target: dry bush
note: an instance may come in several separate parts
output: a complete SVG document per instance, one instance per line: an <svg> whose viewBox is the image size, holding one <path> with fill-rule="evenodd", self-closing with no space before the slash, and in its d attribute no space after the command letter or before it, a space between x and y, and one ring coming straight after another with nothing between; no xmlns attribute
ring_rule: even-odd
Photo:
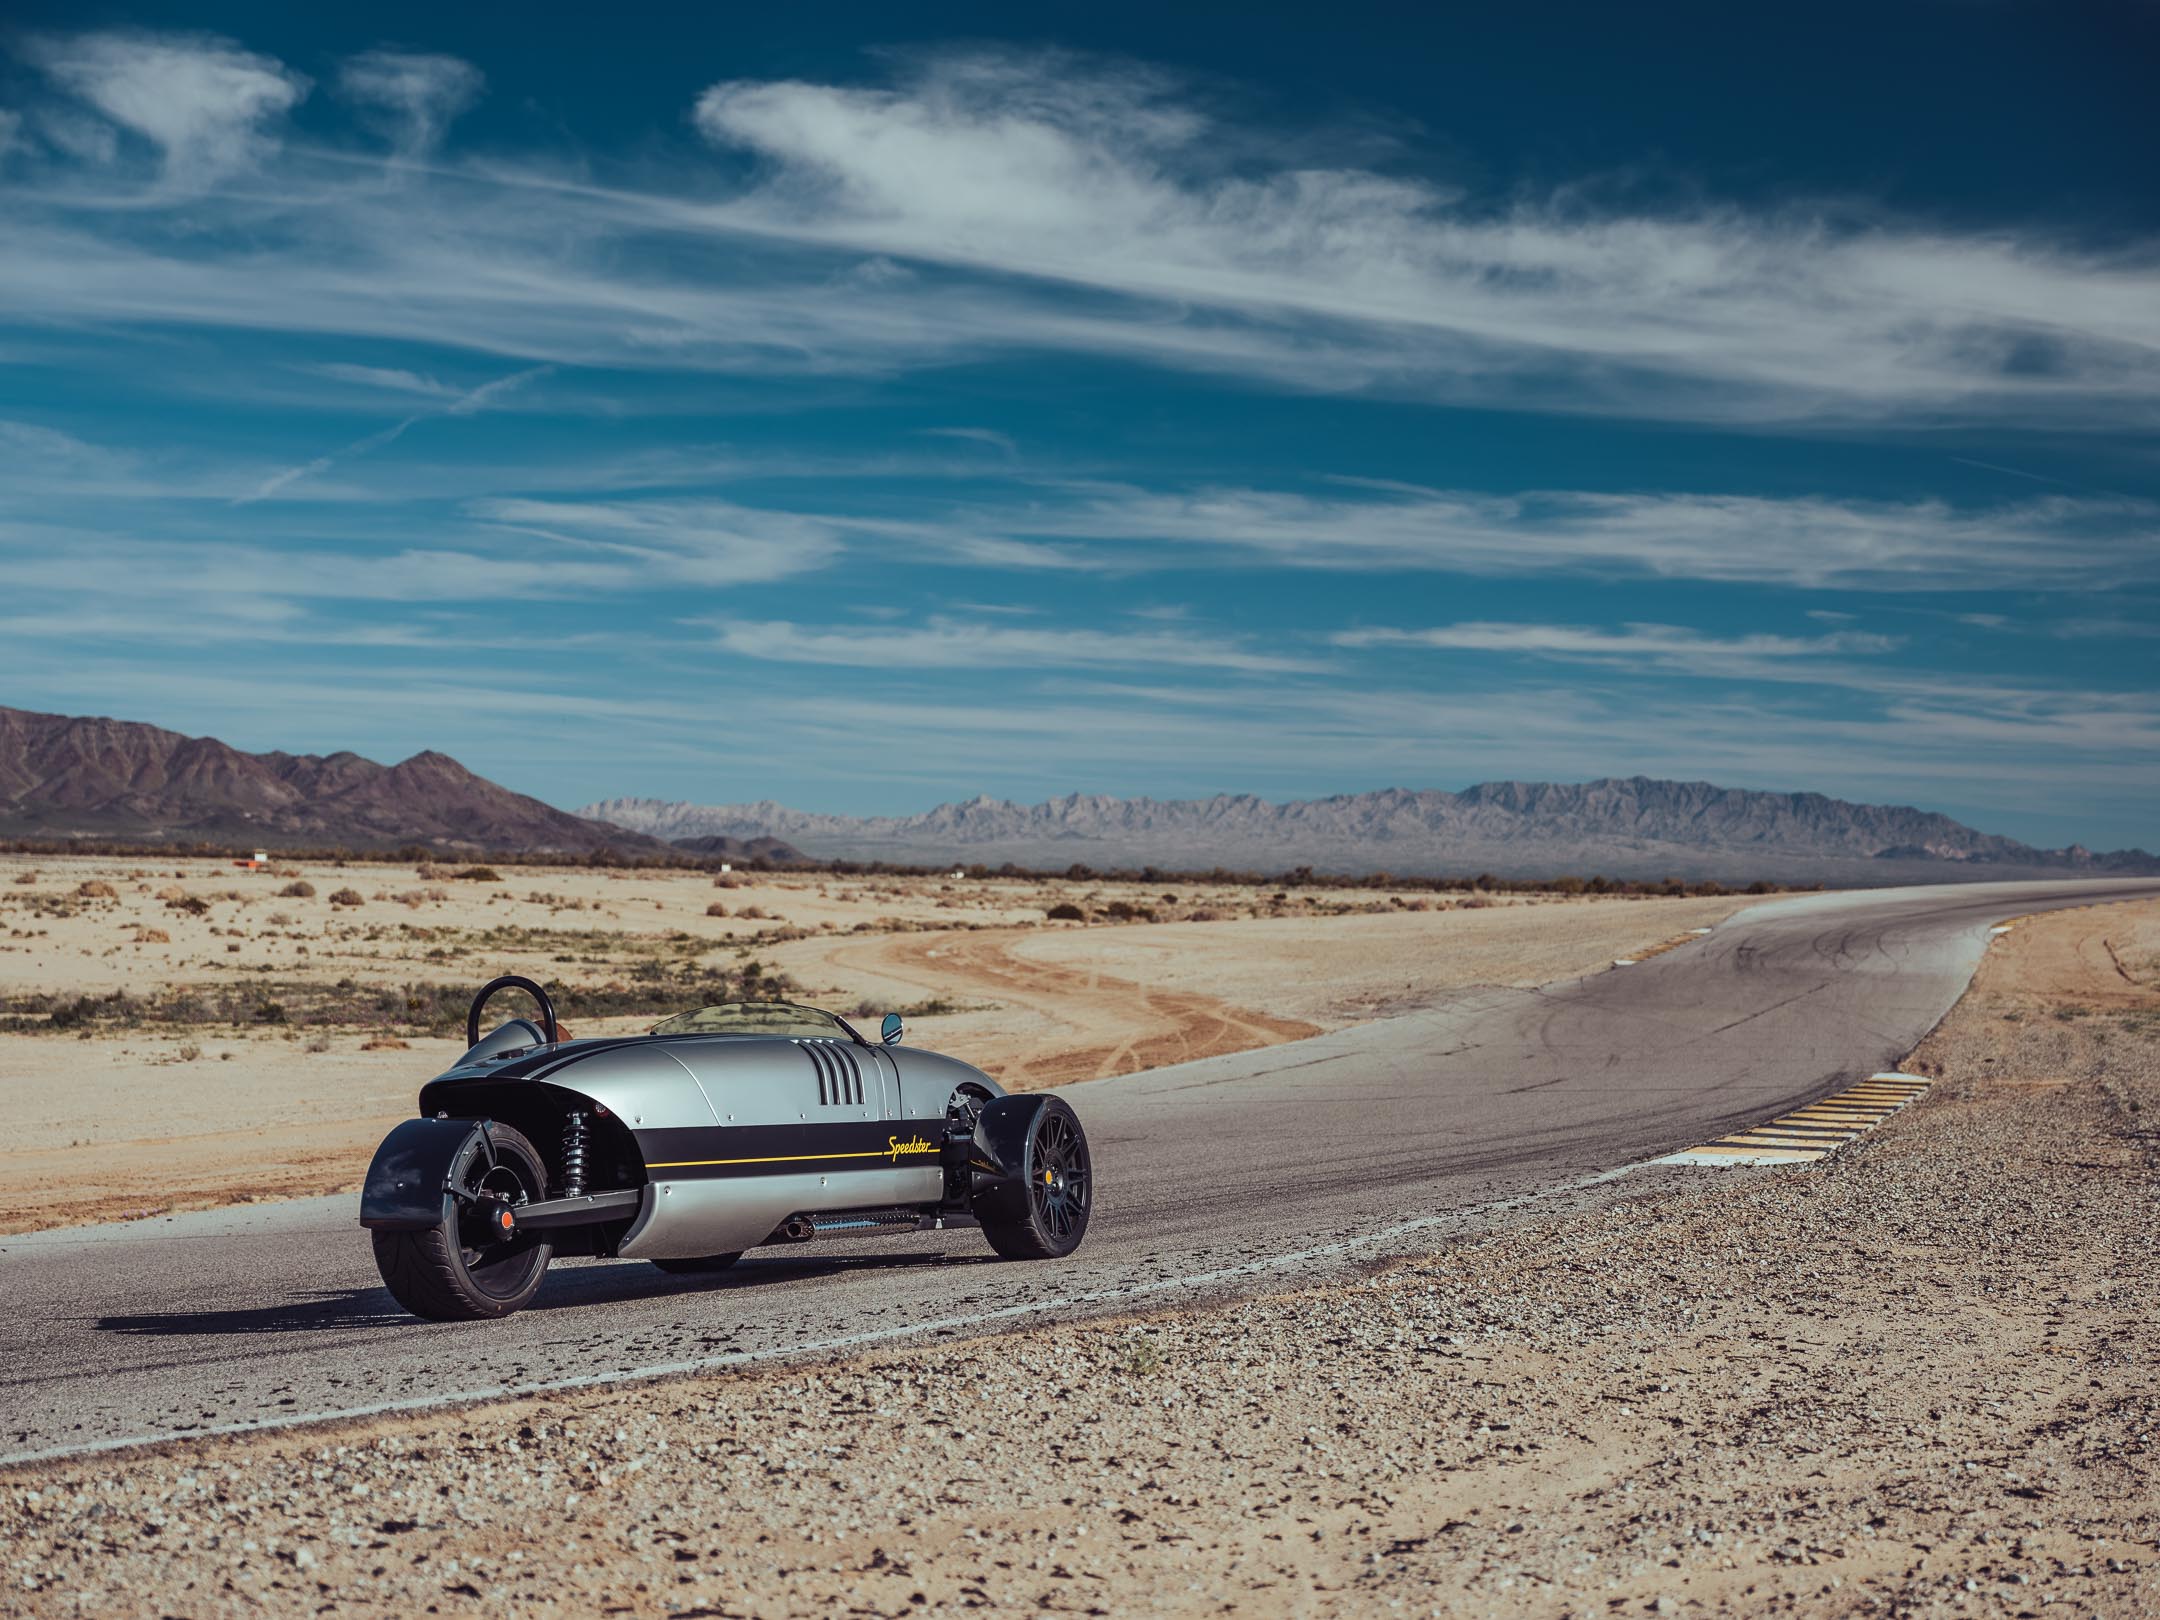
<svg viewBox="0 0 2160 1620"><path fill-rule="evenodd" d="M240 942L227 943L226 950L228 954L238 953L243 949Z"/></svg>
<svg viewBox="0 0 2160 1620"><path fill-rule="evenodd" d="M279 897L301 899L314 897L317 891L312 884L304 880L298 880L290 883L278 891Z"/></svg>
<svg viewBox="0 0 2160 1620"><path fill-rule="evenodd" d="M730 914L725 904L717 901L707 906L705 914L709 917L726 917Z"/></svg>
<svg viewBox="0 0 2160 1620"><path fill-rule="evenodd" d="M1221 920L1221 915L1218 911L1204 907L1200 907L1187 914L1186 920L1196 922L1211 922Z"/></svg>
<svg viewBox="0 0 2160 1620"><path fill-rule="evenodd" d="M472 865L448 874L452 878L459 880L487 882L501 882L502 878L498 872L492 868L482 865Z"/></svg>
<svg viewBox="0 0 2160 1620"><path fill-rule="evenodd" d="M421 880L429 882L439 881L451 878L455 875L452 869L430 863L423 863L417 869L416 874Z"/></svg>
<svg viewBox="0 0 2160 1620"><path fill-rule="evenodd" d="M170 902L187 898L187 891L177 885L167 885L157 891L154 897L161 901Z"/></svg>
<svg viewBox="0 0 2160 1620"><path fill-rule="evenodd" d="M328 898L333 906L357 907L364 904L364 898L357 890L347 887L333 892Z"/></svg>
<svg viewBox="0 0 2160 1620"><path fill-rule="evenodd" d="M163 929L139 925L135 939L138 944L159 943L170 943L170 935Z"/></svg>
<svg viewBox="0 0 2160 1620"><path fill-rule="evenodd" d="M318 1054L327 1053L331 1048L331 1041L329 1035L317 1035L306 1042L304 1050L310 1053Z"/></svg>
<svg viewBox="0 0 2160 1620"><path fill-rule="evenodd" d="M166 909L191 915L199 916L207 913L210 908L209 903L195 896L179 893L176 897L165 900Z"/></svg>
<svg viewBox="0 0 2160 1620"><path fill-rule="evenodd" d="M270 913L267 919L268 925L276 927L290 927L295 919L288 913L281 911Z"/></svg>
<svg viewBox="0 0 2160 1620"><path fill-rule="evenodd" d="M418 890L401 891L393 897L396 901L410 909L418 910L428 899L426 892Z"/></svg>
<svg viewBox="0 0 2160 1620"><path fill-rule="evenodd" d="M1049 908L1046 914L1050 920L1063 920L1086 921L1086 912L1078 905L1068 902L1062 902Z"/></svg>
<svg viewBox="0 0 2160 1620"><path fill-rule="evenodd" d="M202 1055L202 1050L199 1045L192 1043L187 1043L178 1048L176 1055L181 1062L193 1062L199 1060Z"/></svg>
<svg viewBox="0 0 2160 1620"><path fill-rule="evenodd" d="M14 882L19 885L34 885L38 880L38 873L34 871L24 871L15 877Z"/></svg>
<svg viewBox="0 0 2160 1620"><path fill-rule="evenodd" d="M732 874L722 874L714 876L713 887L724 889L736 889L744 886L743 880Z"/></svg>
<svg viewBox="0 0 2160 1620"><path fill-rule="evenodd" d="M771 917L771 920L783 920L773 916L754 904L741 908L736 914L740 919L761 920Z"/></svg>
<svg viewBox="0 0 2160 1620"><path fill-rule="evenodd" d="M359 1048L362 1052L382 1050L410 1050L410 1043L394 1036L377 1036L364 1041Z"/></svg>
<svg viewBox="0 0 2160 1620"><path fill-rule="evenodd" d="M75 892L78 897L89 899L118 899L118 892L113 885L104 881L90 880L79 884Z"/></svg>

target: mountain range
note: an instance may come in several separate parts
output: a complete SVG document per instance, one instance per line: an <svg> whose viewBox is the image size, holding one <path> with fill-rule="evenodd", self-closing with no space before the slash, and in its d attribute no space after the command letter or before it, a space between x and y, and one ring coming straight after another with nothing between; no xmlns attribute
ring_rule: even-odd
<svg viewBox="0 0 2160 1620"><path fill-rule="evenodd" d="M910 816L860 818L800 811L769 801L713 806L634 798L607 799L572 814L503 787L430 750L388 767L355 754L255 754L133 721L53 715L0 707L0 836L385 849L424 844L446 851L586 855L605 848L630 856L685 854L781 864L808 858L1059 867L1284 870L1533 877L1562 874L1862 883L2160 872L2160 859L2140 850L2041 849L1914 808L1857 804L1810 793L1772 793L1639 777L1566 784L1495 782L1456 792L1396 789L1277 804L1244 794L1176 801L1077 794L1028 806L981 796Z"/></svg>
<svg viewBox="0 0 2160 1620"><path fill-rule="evenodd" d="M425 751L389 767L345 751L324 756L242 752L212 738L190 737L137 722L45 714L0 707L0 835L31 838L87 837L129 841L251 843L269 847L334 846L359 850L424 844L450 851L587 854L607 846L625 854L671 853L669 846L645 835L579 818L477 776L445 754Z"/></svg>
<svg viewBox="0 0 2160 1620"><path fill-rule="evenodd" d="M710 806L637 798L609 798L578 813L674 842L717 836L781 838L815 858L1024 865L1281 871L1298 866L1343 873L1546 875L1561 874L1864 883L2160 872L2160 859L2137 849L2099 855L2081 847L2044 850L1914 808L1852 803L1812 793L1774 793L1637 777L1572 784L1494 782L1456 792L1394 789L1279 804L1242 794L1176 801L1077 794L1027 806L982 796L910 816L860 818L795 811L770 801Z"/></svg>

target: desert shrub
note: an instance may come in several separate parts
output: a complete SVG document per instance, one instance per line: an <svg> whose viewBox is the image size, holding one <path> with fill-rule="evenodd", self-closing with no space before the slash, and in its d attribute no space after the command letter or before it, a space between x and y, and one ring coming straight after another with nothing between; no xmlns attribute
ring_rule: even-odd
<svg viewBox="0 0 2160 1620"><path fill-rule="evenodd" d="M202 1050L199 1045L192 1043L186 1043L177 1049L176 1055L181 1062L193 1062L199 1060L202 1055Z"/></svg>
<svg viewBox="0 0 2160 1620"><path fill-rule="evenodd" d="M1186 920L1197 922L1209 922L1220 920L1220 913L1212 909L1203 907L1195 909L1189 913Z"/></svg>
<svg viewBox="0 0 2160 1620"><path fill-rule="evenodd" d="M235 941L227 944L226 949L227 953L232 954L239 953L243 948L240 942Z"/></svg>
<svg viewBox="0 0 2160 1620"><path fill-rule="evenodd" d="M280 897L302 899L315 897L317 891L312 884L304 880L298 880L288 884L278 892Z"/></svg>
<svg viewBox="0 0 2160 1620"><path fill-rule="evenodd" d="M187 898L187 891L177 885L170 884L156 891L154 898L166 902Z"/></svg>
<svg viewBox="0 0 2160 1620"><path fill-rule="evenodd" d="M728 909L724 903L716 901L707 906L705 914L709 917L725 917L729 915Z"/></svg>
<svg viewBox="0 0 2160 1620"><path fill-rule="evenodd" d="M306 1042L304 1049L307 1053L319 1054L326 1053L331 1050L331 1041L329 1035L317 1035Z"/></svg>
<svg viewBox="0 0 2160 1620"><path fill-rule="evenodd" d="M410 1050L410 1043L396 1036L377 1036L361 1043L360 1051L393 1050Z"/></svg>
<svg viewBox="0 0 2160 1620"><path fill-rule="evenodd" d="M1106 915L1114 920L1123 921L1139 920L1154 921L1154 913L1151 909L1122 900L1113 900L1105 908Z"/></svg>
<svg viewBox="0 0 2160 1620"><path fill-rule="evenodd" d="M256 1006L253 1016L256 1022L268 1024L282 1025L289 1021L289 1015L282 1003L275 1001L266 1001Z"/></svg>
<svg viewBox="0 0 2160 1620"><path fill-rule="evenodd" d="M736 914L740 918L753 920L766 919L769 914L755 904L741 908Z"/></svg>
<svg viewBox="0 0 2160 1620"><path fill-rule="evenodd" d="M333 892L329 897L330 903L337 906L358 907L364 903L364 898L357 890L347 887Z"/></svg>
<svg viewBox="0 0 2160 1620"><path fill-rule="evenodd" d="M1082 908L1070 902L1062 902L1049 908L1046 914L1050 920L1063 920L1084 921L1087 915Z"/></svg>
<svg viewBox="0 0 2160 1620"><path fill-rule="evenodd" d="M269 925L277 927L289 927L293 924L294 919L291 914L281 911L270 913L267 919Z"/></svg>
<svg viewBox="0 0 2160 1620"><path fill-rule="evenodd" d="M109 883L95 880L80 883L75 891L78 897L89 899L103 898L108 899L117 899L118 895L115 887Z"/></svg>
<svg viewBox="0 0 2160 1620"><path fill-rule="evenodd" d="M742 880L732 874L722 874L714 876L713 887L724 889L734 889L744 886Z"/></svg>
<svg viewBox="0 0 2160 1620"><path fill-rule="evenodd" d="M136 935L137 943L143 944L154 943L170 943L170 934L163 929L141 926Z"/></svg>
<svg viewBox="0 0 2160 1620"><path fill-rule="evenodd" d="M181 894L165 901L166 909L190 915L198 916L206 914L210 908L207 902L195 896Z"/></svg>
<svg viewBox="0 0 2160 1620"><path fill-rule="evenodd" d="M14 882L19 885L34 885L38 879L37 871L24 871L15 877Z"/></svg>
<svg viewBox="0 0 2160 1620"><path fill-rule="evenodd" d="M501 876L495 869L482 865L473 865L459 870L449 875L458 880L489 882L502 882Z"/></svg>

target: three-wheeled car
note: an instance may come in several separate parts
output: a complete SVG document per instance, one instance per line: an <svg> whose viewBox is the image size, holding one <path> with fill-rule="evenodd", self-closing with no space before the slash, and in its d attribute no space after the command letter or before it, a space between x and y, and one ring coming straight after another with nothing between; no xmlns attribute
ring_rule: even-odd
<svg viewBox="0 0 2160 1620"><path fill-rule="evenodd" d="M889 1014L874 1044L837 1014L782 1002L735 1002L681 1013L636 1036L575 1040L563 1034L549 993L531 979L506 975L481 988L467 1015L467 1052L419 1092L419 1117L397 1125L374 1155L360 1205L384 1283L407 1310L436 1320L504 1317L532 1301L554 1255L648 1260L669 1272L716 1272L760 1244L799 1244L841 1234L978 1226L994 1251L1014 1260L1063 1257L1082 1242L1093 1203L1088 1141L1070 1105L1052 1094L1008 1095L985 1073L953 1058L902 1045L902 1020ZM482 1012L505 990L531 997L537 1017L513 1017L481 1035Z"/></svg>

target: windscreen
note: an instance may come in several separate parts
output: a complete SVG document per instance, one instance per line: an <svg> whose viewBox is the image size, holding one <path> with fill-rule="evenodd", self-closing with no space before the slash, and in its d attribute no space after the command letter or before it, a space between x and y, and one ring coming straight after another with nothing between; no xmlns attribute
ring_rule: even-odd
<svg viewBox="0 0 2160 1620"><path fill-rule="evenodd" d="M739 1002L714 1005L675 1015L652 1027L652 1035L727 1034L856 1038L853 1031L838 1016L816 1009L783 1002Z"/></svg>

